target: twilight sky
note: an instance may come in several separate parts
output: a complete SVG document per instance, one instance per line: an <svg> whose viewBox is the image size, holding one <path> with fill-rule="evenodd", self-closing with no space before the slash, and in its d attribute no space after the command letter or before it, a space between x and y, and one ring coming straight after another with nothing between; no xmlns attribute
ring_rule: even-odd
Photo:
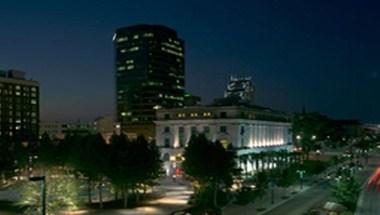
<svg viewBox="0 0 380 215"><path fill-rule="evenodd" d="M116 28L141 23L166 25L176 30L186 43L186 90L203 97L203 103L209 103L213 98L222 96L229 75L252 76L257 88L257 104L287 111L300 111L303 105L308 110L318 111L337 118L355 118L367 122L380 122L380 5L378 1L338 0L285 0L233 0L193 0L185 1L171 0L165 1L149 0L39 0L35 1L19 0L2 0L0 7L0 69L14 69L26 70L28 77L41 81L41 119L65 121L78 120L90 120L101 115L110 115L114 113L114 78L112 34Z"/></svg>

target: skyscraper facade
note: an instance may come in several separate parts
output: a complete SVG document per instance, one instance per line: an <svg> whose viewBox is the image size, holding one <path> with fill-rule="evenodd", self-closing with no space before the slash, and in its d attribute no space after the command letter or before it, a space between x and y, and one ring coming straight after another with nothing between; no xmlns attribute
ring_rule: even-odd
<svg viewBox="0 0 380 215"><path fill-rule="evenodd" d="M154 127L155 114L156 110L163 108L171 108L182 107L184 102L185 72L184 41L178 37L176 31L167 27L159 25L135 25L133 26L117 29L113 39L115 45L116 87L116 97L117 119L121 124L122 130L128 134L133 135L143 135L149 138L153 138L155 134Z"/></svg>
<svg viewBox="0 0 380 215"><path fill-rule="evenodd" d="M12 140L28 141L37 139L39 132L39 82L25 79L25 73L20 71L10 70L8 71L0 71L0 138L9 138Z"/></svg>

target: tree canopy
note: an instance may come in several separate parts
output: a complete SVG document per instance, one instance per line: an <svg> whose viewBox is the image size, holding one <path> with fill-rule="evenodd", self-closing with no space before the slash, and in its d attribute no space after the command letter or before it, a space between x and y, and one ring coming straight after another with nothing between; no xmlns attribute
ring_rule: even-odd
<svg viewBox="0 0 380 215"><path fill-rule="evenodd" d="M216 196L218 190L222 187L229 188L232 184L234 176L237 175L235 156L234 151L224 148L223 146L219 141L213 142L208 140L205 135L199 134L191 138L188 145L185 149L184 155L185 159L183 166L185 173L199 183L200 187L200 195L202 191L212 189L214 194L213 197L213 206L217 207Z"/></svg>

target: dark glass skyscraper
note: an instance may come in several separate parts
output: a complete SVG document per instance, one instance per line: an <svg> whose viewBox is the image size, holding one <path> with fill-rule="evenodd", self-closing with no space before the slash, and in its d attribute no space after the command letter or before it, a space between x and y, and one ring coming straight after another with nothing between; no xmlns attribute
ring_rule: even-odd
<svg viewBox="0 0 380 215"><path fill-rule="evenodd" d="M162 108L168 108L183 107L184 97L184 68L185 64L184 53L184 41L178 37L176 31L167 27L159 25L137 25L128 27L117 29L113 39L115 45L116 59L116 93L117 119L121 124L122 130L132 135L137 135L141 134L147 137L154 137L154 123L156 110Z"/></svg>

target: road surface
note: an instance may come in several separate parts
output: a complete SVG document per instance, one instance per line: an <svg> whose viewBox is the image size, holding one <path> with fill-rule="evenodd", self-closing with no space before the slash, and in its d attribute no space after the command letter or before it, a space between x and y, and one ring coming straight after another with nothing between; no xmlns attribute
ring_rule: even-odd
<svg viewBox="0 0 380 215"><path fill-rule="evenodd" d="M363 191L360 198L359 199L357 208L356 215L379 215L380 213L380 193L379 191L375 191L375 189L370 189L368 190L363 190Z"/></svg>
<svg viewBox="0 0 380 215"><path fill-rule="evenodd" d="M316 205L321 205L325 202L329 195L329 182L325 181L320 184L316 186L311 188L308 190L297 195L297 196L283 204L267 212L263 213L263 215L282 215L286 214L297 215L301 215L306 212L311 208Z"/></svg>

